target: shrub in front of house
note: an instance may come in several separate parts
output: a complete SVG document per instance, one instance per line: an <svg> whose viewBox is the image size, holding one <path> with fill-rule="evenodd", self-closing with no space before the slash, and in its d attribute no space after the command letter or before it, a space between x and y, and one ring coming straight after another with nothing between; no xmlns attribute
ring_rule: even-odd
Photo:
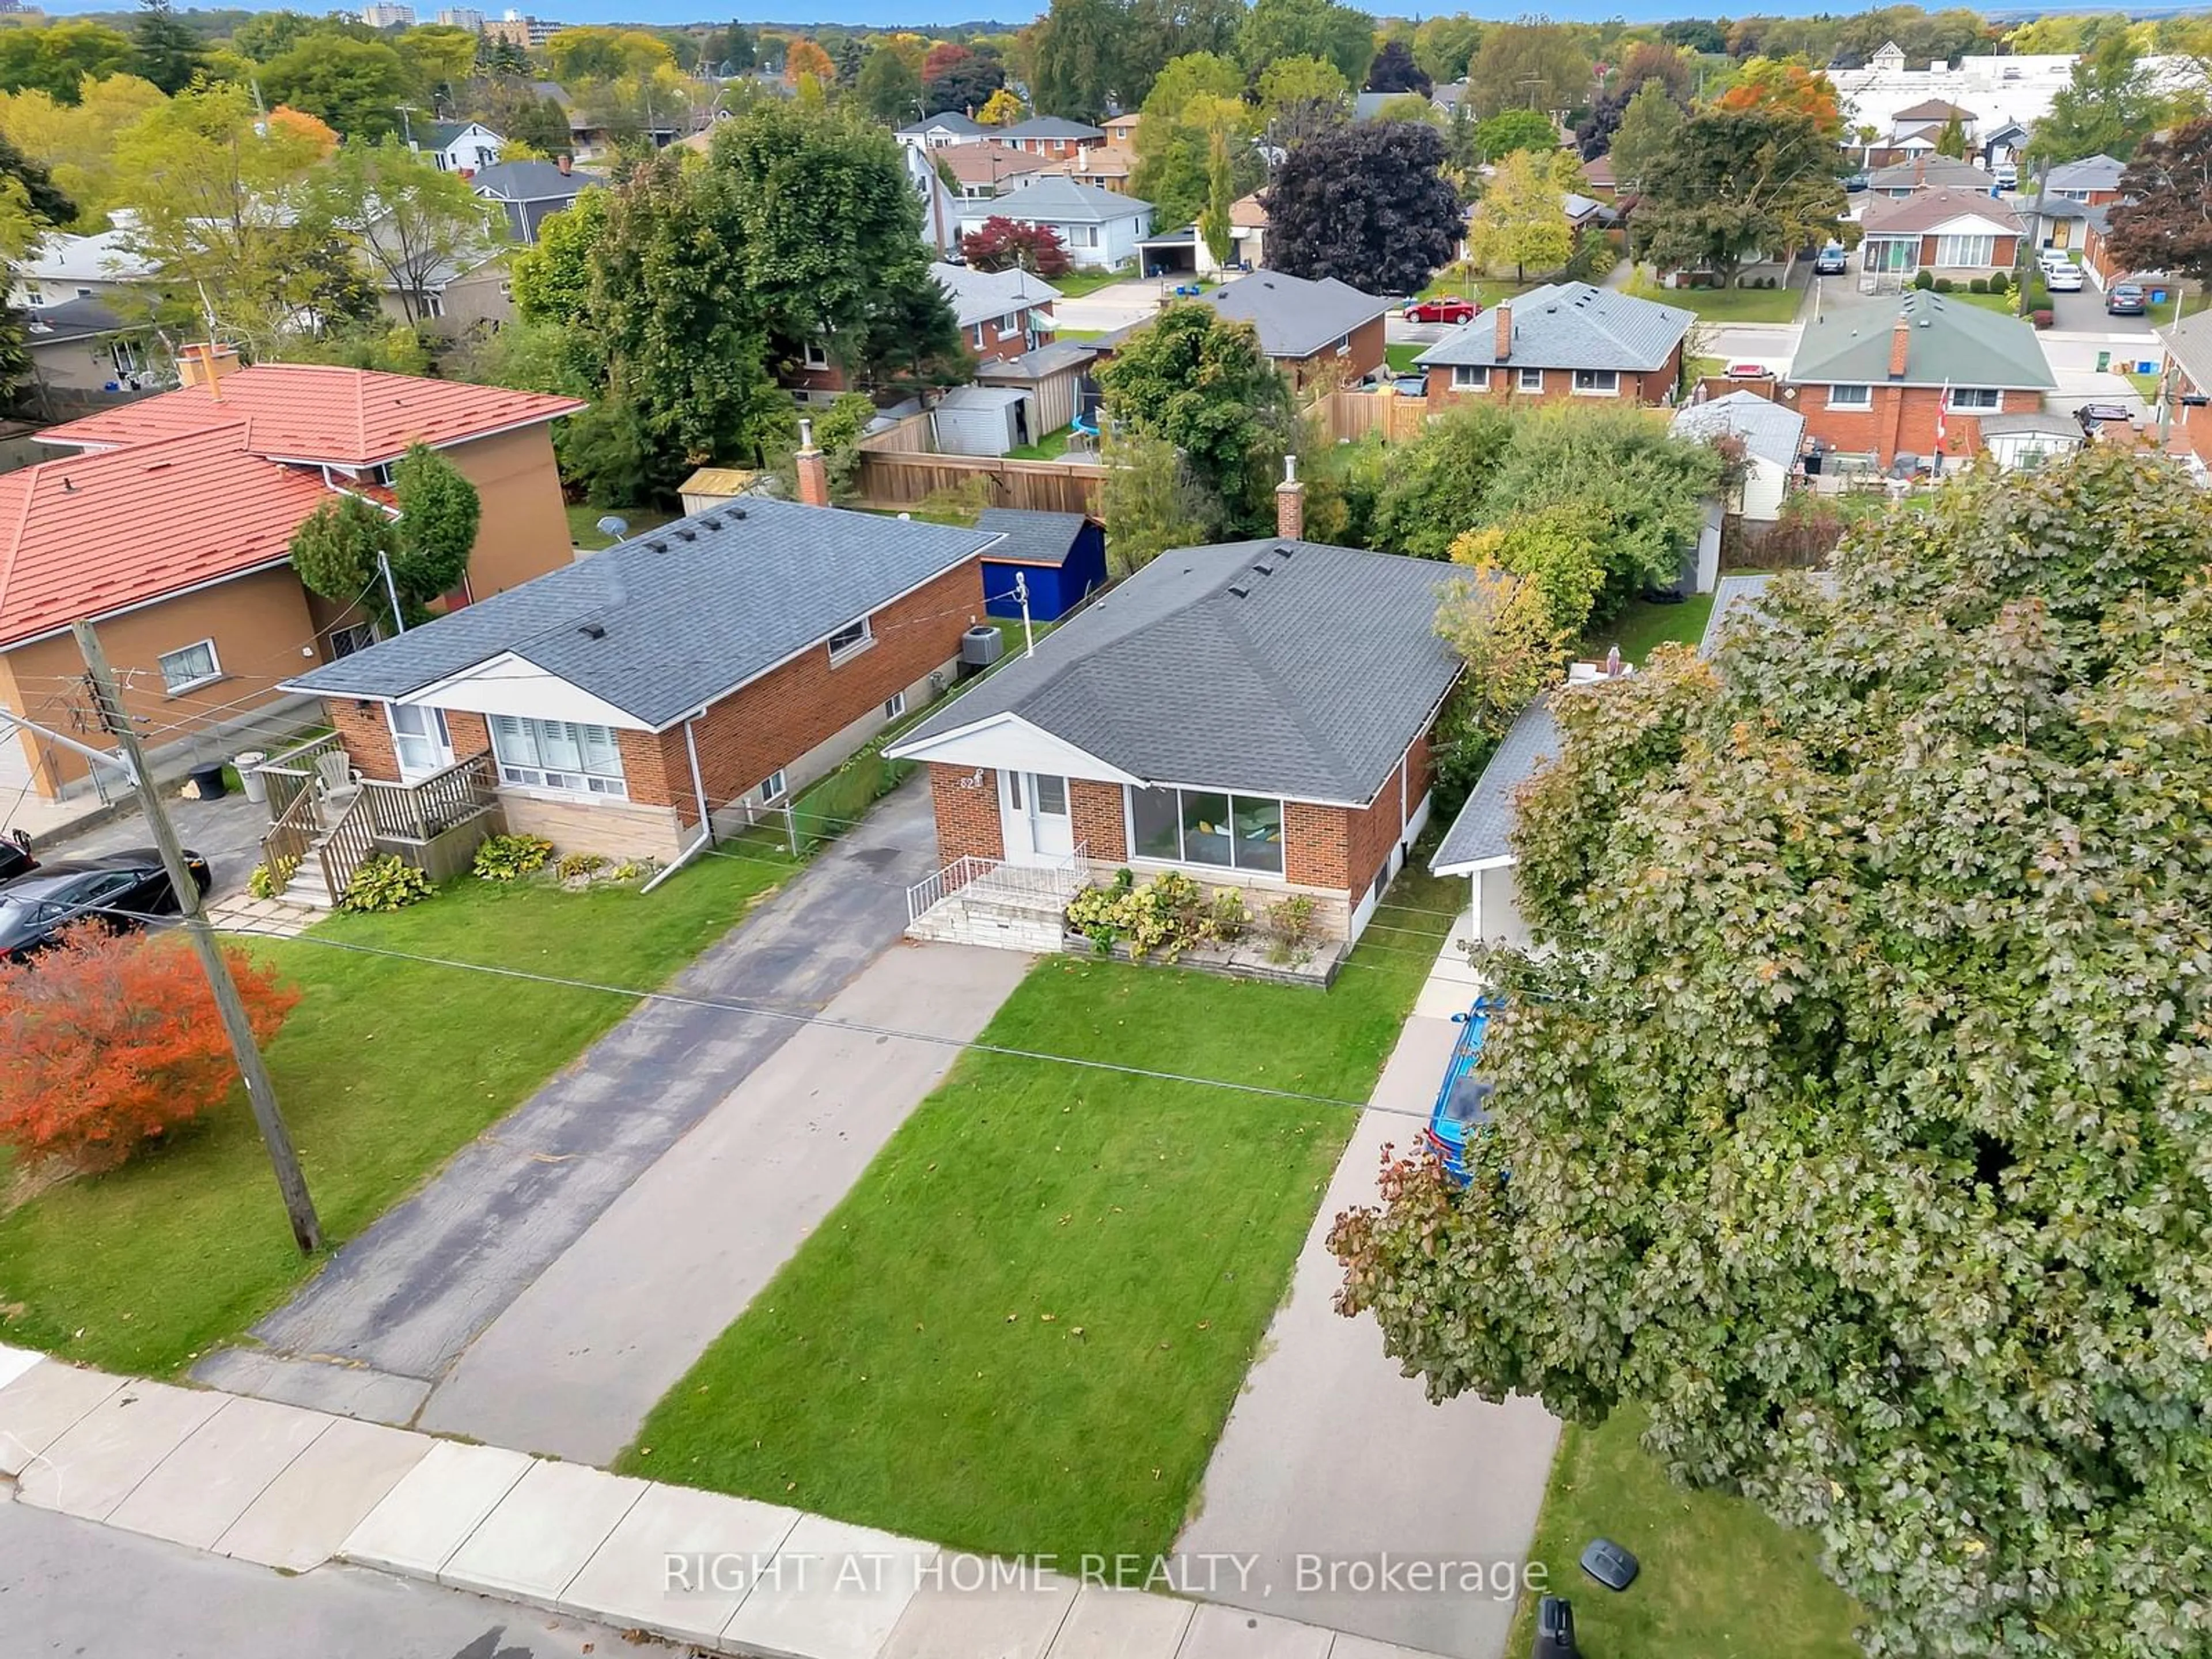
<svg viewBox="0 0 2212 1659"><path fill-rule="evenodd" d="M556 875L562 883L587 882L608 866L610 860L603 855L594 853L580 851L562 857L555 866Z"/></svg>
<svg viewBox="0 0 2212 1659"><path fill-rule="evenodd" d="M1997 295L2003 295L2009 291L2011 285L2010 279L2006 272L1999 270L1993 273L1988 279L1988 292Z"/></svg>
<svg viewBox="0 0 2212 1659"><path fill-rule="evenodd" d="M1316 904L1312 896L1301 894L1284 898L1269 906L1262 927L1267 959L1277 965L1301 965L1312 957Z"/></svg>
<svg viewBox="0 0 2212 1659"><path fill-rule="evenodd" d="M488 837L477 850L472 866L474 874L484 880L511 882L544 867L553 854L553 843L542 837L528 835L496 835Z"/></svg>
<svg viewBox="0 0 2212 1659"><path fill-rule="evenodd" d="M1933 289L1936 284L1933 272L1923 267L1917 272L1913 280L1913 285L1916 289L1925 291Z"/></svg>
<svg viewBox="0 0 2212 1659"><path fill-rule="evenodd" d="M2047 330L2053 326L2055 320L2055 313L2051 308L2037 309L2031 313L2031 321L2033 327L2039 330Z"/></svg>
<svg viewBox="0 0 2212 1659"><path fill-rule="evenodd" d="M379 854L364 860L350 878L338 904L341 909L359 914L394 911L431 896L433 890L428 876L392 854Z"/></svg>
<svg viewBox="0 0 2212 1659"><path fill-rule="evenodd" d="M1955 285L1952 279L1946 277L1938 277L1934 280L1933 286L1934 291L1942 294L1948 294L1954 291Z"/></svg>
<svg viewBox="0 0 2212 1659"><path fill-rule="evenodd" d="M257 865L249 874L248 884L249 893L254 899L265 900L276 898L283 893L297 867L298 859L280 857L270 861Z"/></svg>
<svg viewBox="0 0 2212 1659"><path fill-rule="evenodd" d="M1224 889L1208 901L1204 886L1189 875L1167 871L1140 885L1126 866L1109 883L1089 884L1076 894L1064 913L1067 930L1089 939L1099 955L1109 955L1116 945L1127 947L1133 960L1155 956L1171 963L1195 945L1233 943L1250 926L1251 915L1241 893Z"/></svg>
<svg viewBox="0 0 2212 1659"><path fill-rule="evenodd" d="M1981 276L1976 276L1969 279L1968 289L1971 294L1981 295L1990 292L1990 279Z"/></svg>

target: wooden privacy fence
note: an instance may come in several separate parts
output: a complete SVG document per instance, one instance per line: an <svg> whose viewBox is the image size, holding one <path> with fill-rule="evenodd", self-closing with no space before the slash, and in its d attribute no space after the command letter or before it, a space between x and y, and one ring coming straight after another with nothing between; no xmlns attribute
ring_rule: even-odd
<svg viewBox="0 0 2212 1659"><path fill-rule="evenodd" d="M909 508L939 490L957 489L981 479L990 483L993 506L1098 516L1102 514L1101 483L1103 471L1097 465L924 453L875 452L862 448L857 480L860 495L867 506L882 508Z"/></svg>
<svg viewBox="0 0 2212 1659"><path fill-rule="evenodd" d="M1387 443L1409 442L1420 434L1429 418L1429 398L1339 388L1315 398L1314 410L1324 423L1330 442L1354 441L1371 432L1380 432Z"/></svg>

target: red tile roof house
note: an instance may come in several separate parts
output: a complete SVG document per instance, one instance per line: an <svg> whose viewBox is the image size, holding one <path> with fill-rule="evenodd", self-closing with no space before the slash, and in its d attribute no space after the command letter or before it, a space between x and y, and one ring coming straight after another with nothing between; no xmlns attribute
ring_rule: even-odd
<svg viewBox="0 0 2212 1659"><path fill-rule="evenodd" d="M1671 403L1680 386L1684 343L1697 318L1684 309L1577 282L1541 286L1459 327L1416 357L1431 400L1475 395L1512 399L1596 398L1656 405Z"/></svg>
<svg viewBox="0 0 2212 1659"><path fill-rule="evenodd" d="M1127 866L1141 879L1170 868L1243 893L1255 915L1292 895L1312 898L1321 938L1357 939L1429 817L1435 720L1461 665L1433 628L1439 586L1451 573L1431 562L1303 541L1299 485L1283 488L1279 538L1167 551L893 744L887 752L928 768L943 870L908 894L915 934L1041 951L1061 946L1060 910L1079 885Z"/></svg>
<svg viewBox="0 0 2212 1659"><path fill-rule="evenodd" d="M1869 275L1884 274L1908 279L1922 269L1960 281L2014 269L2024 226L2009 207L1988 196L1948 185L1917 191L1905 197L1869 201L1862 217L1861 270Z"/></svg>
<svg viewBox="0 0 2212 1659"><path fill-rule="evenodd" d="M1832 452L1873 454L1879 467L1889 468L1901 453L1923 458L1942 451L1960 460L1984 449L1981 417L2037 413L2056 383L2034 329L2028 324L1933 291L1911 290L1893 304L1832 313L1832 321L1807 327L1784 395L1804 416L1808 431Z"/></svg>
<svg viewBox="0 0 2212 1659"><path fill-rule="evenodd" d="M560 850L674 863L760 817L952 682L964 630L987 619L979 555L1000 536L827 507L817 456L801 452L802 502L750 497L675 522L293 679L289 689L319 696L362 786L339 821L318 825L319 848L293 884L299 896L331 902L373 842L440 876L459 869L491 828L546 836Z"/></svg>
<svg viewBox="0 0 2212 1659"><path fill-rule="evenodd" d="M265 725L295 700L278 689L283 678L367 641L372 633L361 610L307 592L289 565L293 532L336 490L374 491L413 441L436 447L478 487L484 514L465 588L480 598L574 559L548 428L551 421L584 407L571 399L321 366L266 365L237 370L234 357L218 352L212 387L199 361L187 357L186 387L38 433L41 443L76 452L0 477L0 705L62 730L98 731L81 690L82 665L68 629L72 620L94 620L155 763L177 752L222 753L224 738ZM0 799L31 791L52 799L95 787L79 756L24 733L0 737Z"/></svg>

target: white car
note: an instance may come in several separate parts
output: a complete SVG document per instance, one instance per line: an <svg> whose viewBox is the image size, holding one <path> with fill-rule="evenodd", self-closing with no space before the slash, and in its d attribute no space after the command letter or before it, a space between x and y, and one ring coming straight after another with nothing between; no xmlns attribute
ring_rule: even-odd
<svg viewBox="0 0 2212 1659"><path fill-rule="evenodd" d="M2070 262L2045 266L2045 286L2052 292L2078 292L2083 289L2084 282L2080 268Z"/></svg>

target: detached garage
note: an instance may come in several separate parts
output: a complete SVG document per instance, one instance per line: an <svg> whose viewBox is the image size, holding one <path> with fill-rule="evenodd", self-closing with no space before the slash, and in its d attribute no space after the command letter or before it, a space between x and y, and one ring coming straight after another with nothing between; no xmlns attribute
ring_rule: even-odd
<svg viewBox="0 0 2212 1659"><path fill-rule="evenodd" d="M1038 437L1030 393L1016 386L965 386L949 391L932 410L933 428L938 453L981 457L1003 457L1012 449L1033 444Z"/></svg>

